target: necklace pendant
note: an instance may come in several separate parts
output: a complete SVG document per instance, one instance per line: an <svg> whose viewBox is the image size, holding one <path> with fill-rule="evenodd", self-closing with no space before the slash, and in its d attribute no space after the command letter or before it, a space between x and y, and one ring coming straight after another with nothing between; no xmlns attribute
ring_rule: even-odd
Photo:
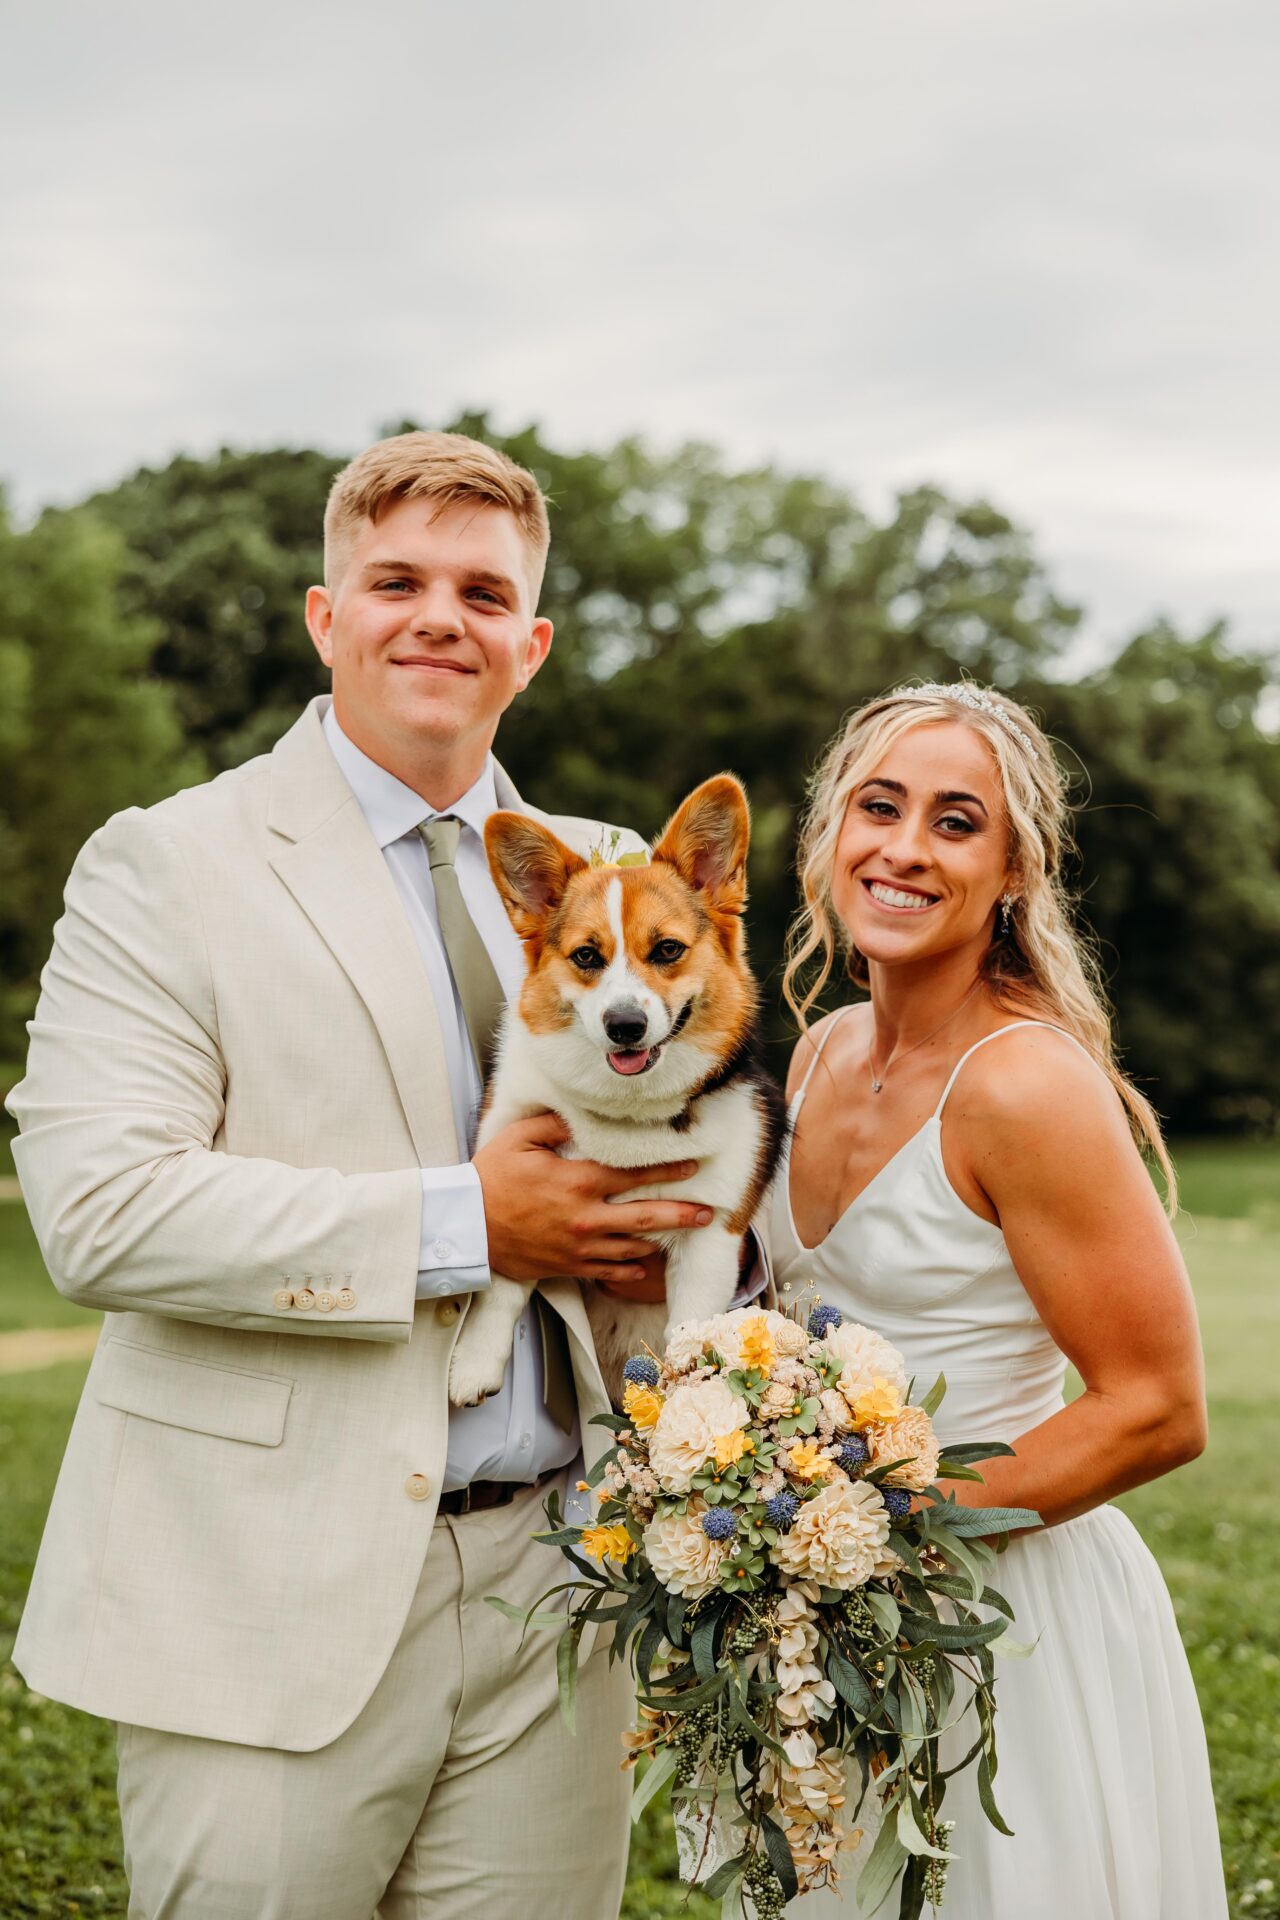
<svg viewBox="0 0 1280 1920"><path fill-rule="evenodd" d="M872 1082L872 1090L874 1094L879 1094L882 1089L883 1081L876 1079L873 1075Z"/></svg>

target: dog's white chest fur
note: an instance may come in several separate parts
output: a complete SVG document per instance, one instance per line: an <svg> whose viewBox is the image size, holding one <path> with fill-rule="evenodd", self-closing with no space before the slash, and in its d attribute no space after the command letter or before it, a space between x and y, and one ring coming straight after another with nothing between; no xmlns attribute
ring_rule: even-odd
<svg viewBox="0 0 1280 1920"><path fill-rule="evenodd" d="M476 1145L482 1146L509 1123L552 1108L572 1131L561 1154L618 1168L634 1168L697 1160L697 1173L688 1181L652 1183L628 1192L623 1198L668 1197L698 1203L715 1211L712 1225L652 1236L667 1251L667 1307L630 1304L589 1284L584 1291L600 1366L611 1395L619 1397L622 1366L629 1355L647 1344L660 1352L668 1328L688 1319L709 1317L729 1306L737 1287L742 1207L760 1159L763 1123L751 1083L738 1081L693 1100L676 1123L645 1110L654 1103L634 1081L618 1080L617 1112L603 1113L583 1103L572 1085L573 1048L557 1035L536 1035L510 1015ZM453 1352L449 1395L456 1404L471 1404L500 1389L517 1323L531 1288L494 1276L489 1289L473 1298Z"/></svg>

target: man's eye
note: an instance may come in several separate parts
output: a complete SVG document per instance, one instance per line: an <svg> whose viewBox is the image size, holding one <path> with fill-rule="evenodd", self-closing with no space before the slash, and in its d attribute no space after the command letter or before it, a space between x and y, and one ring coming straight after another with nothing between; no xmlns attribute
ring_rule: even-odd
<svg viewBox="0 0 1280 1920"><path fill-rule="evenodd" d="M594 946L584 945L572 951L569 956L570 962L581 971L592 972L600 970L605 964L604 958Z"/></svg>
<svg viewBox="0 0 1280 1920"><path fill-rule="evenodd" d="M402 579L379 582L377 590L381 592L394 591L403 591L408 592L412 591L412 583Z"/></svg>
<svg viewBox="0 0 1280 1920"><path fill-rule="evenodd" d="M667 938L657 942L653 948L649 957L651 962L663 965L672 964L680 959L688 949L686 944L674 938Z"/></svg>
<svg viewBox="0 0 1280 1920"><path fill-rule="evenodd" d="M471 598L479 598L491 604L500 606L502 603L498 596L486 588L478 587L467 590Z"/></svg>

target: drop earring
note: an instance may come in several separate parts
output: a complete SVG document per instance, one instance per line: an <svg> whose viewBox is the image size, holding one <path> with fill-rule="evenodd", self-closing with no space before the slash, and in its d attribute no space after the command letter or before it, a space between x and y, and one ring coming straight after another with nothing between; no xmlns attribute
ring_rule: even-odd
<svg viewBox="0 0 1280 1920"><path fill-rule="evenodd" d="M1000 899L1000 932L1002 936L1007 936L1011 925L1014 897L1006 892Z"/></svg>

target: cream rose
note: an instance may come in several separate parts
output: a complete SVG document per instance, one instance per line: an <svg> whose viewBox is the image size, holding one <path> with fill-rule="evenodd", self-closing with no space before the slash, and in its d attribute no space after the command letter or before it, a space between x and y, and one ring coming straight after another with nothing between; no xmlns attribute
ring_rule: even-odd
<svg viewBox="0 0 1280 1920"><path fill-rule="evenodd" d="M888 1477L891 1483L919 1493L937 1478L939 1459L939 1448L930 1417L919 1408L907 1407L886 1424L866 1429L864 1435L870 1446L870 1466L877 1467L899 1459L907 1462Z"/></svg>
<svg viewBox="0 0 1280 1920"><path fill-rule="evenodd" d="M771 1553L775 1564L793 1575L810 1576L829 1588L848 1589L864 1584L871 1576L889 1536L889 1517L877 1489L861 1481L840 1480L824 1488L816 1498L803 1504L790 1531L781 1537Z"/></svg>
<svg viewBox="0 0 1280 1920"><path fill-rule="evenodd" d="M728 1550L728 1544L710 1539L701 1528L704 1505L696 1501L685 1514L668 1514L652 1521L643 1535L644 1550L653 1570L665 1588L692 1600L703 1597L718 1586L721 1565Z"/></svg>
<svg viewBox="0 0 1280 1920"><path fill-rule="evenodd" d="M823 1343L843 1364L838 1386L849 1408L880 1379L895 1388L900 1396L906 1393L907 1377L902 1356L891 1344L873 1331L854 1322L846 1322L828 1331Z"/></svg>
<svg viewBox="0 0 1280 1920"><path fill-rule="evenodd" d="M746 1403L718 1376L676 1387L666 1402L649 1438L649 1461L665 1491L680 1493L689 1491L694 1476L713 1453L716 1440L749 1424L750 1413Z"/></svg>

